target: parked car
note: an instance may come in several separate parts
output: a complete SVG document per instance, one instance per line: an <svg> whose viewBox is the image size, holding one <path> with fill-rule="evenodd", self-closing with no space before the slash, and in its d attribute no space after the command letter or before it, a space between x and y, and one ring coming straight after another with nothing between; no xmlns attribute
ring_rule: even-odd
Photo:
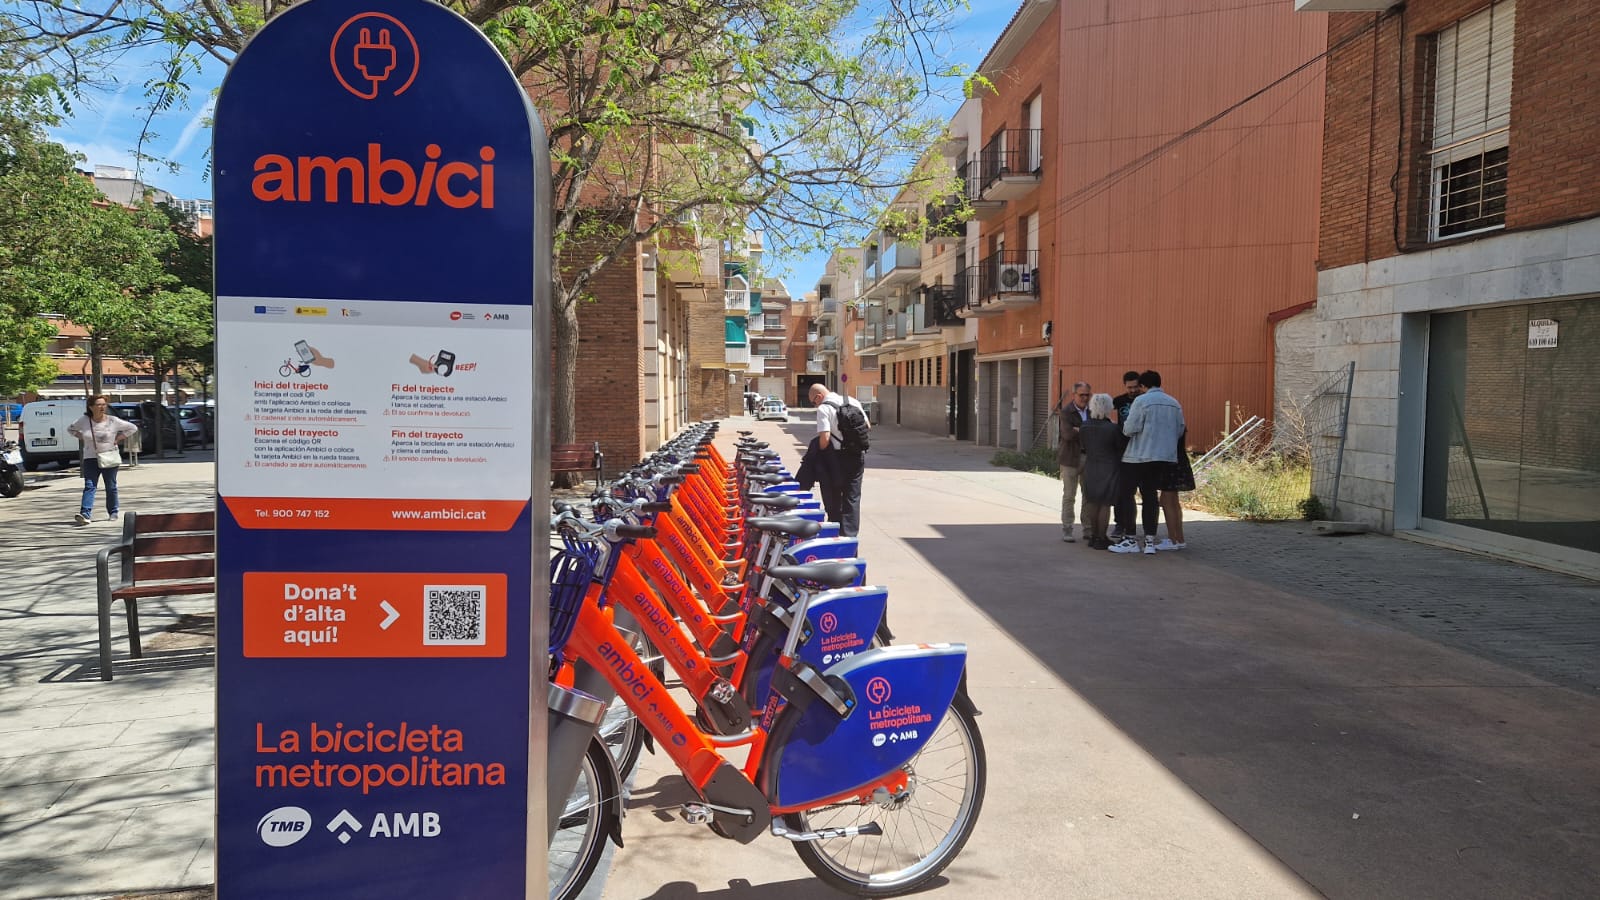
<svg viewBox="0 0 1600 900"><path fill-rule="evenodd" d="M161 434L162 448L170 450L181 449L178 436L181 426L181 421L177 413L169 407L159 406L151 402L142 403L111 403L108 412L112 415L139 426L143 453L153 453L158 449L152 423L154 415L148 421L143 413L147 410L161 409L165 414L166 422Z"/></svg>
<svg viewBox="0 0 1600 900"><path fill-rule="evenodd" d="M781 400L769 399L762 402L757 414L757 420L767 420L788 421L788 411L785 404Z"/></svg>
<svg viewBox="0 0 1600 900"><path fill-rule="evenodd" d="M176 409L183 428L185 446L201 447L210 445L214 440L213 409L201 403L189 403Z"/></svg>
<svg viewBox="0 0 1600 900"><path fill-rule="evenodd" d="M23 405L20 403L0 403L0 423L15 422L20 421Z"/></svg>
<svg viewBox="0 0 1600 900"><path fill-rule="evenodd" d="M21 435L20 444L23 469L35 472L42 464L54 462L63 467L78 463L80 456L80 440L68 433L68 428L85 414L85 401L80 398L33 401L24 405L19 419Z"/></svg>

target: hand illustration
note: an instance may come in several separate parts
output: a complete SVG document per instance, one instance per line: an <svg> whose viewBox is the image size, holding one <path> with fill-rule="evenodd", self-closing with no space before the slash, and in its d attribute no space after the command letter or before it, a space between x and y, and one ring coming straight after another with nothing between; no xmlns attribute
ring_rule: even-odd
<svg viewBox="0 0 1600 900"><path fill-rule="evenodd" d="M324 356L314 347L308 346L313 358L310 361L310 365L319 366L330 369L335 368L335 360Z"/></svg>
<svg viewBox="0 0 1600 900"><path fill-rule="evenodd" d="M412 354L409 360L410 364L415 365L422 374L434 374L435 370L433 362L416 354Z"/></svg>

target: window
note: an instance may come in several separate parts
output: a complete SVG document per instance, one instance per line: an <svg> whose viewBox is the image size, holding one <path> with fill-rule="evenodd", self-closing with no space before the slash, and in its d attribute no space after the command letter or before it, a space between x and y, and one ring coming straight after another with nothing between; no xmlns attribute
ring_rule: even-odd
<svg viewBox="0 0 1600 900"><path fill-rule="evenodd" d="M1437 240L1505 226L1515 13L1515 0L1501 0L1435 34L1432 44L1431 118L1426 173L1429 196L1428 240Z"/></svg>
<svg viewBox="0 0 1600 900"><path fill-rule="evenodd" d="M880 383L886 384L888 383L887 374L887 366L880 364Z"/></svg>
<svg viewBox="0 0 1600 900"><path fill-rule="evenodd" d="M764 327L770 329L782 328L781 315L777 313L765 313L763 319Z"/></svg>
<svg viewBox="0 0 1600 900"><path fill-rule="evenodd" d="M818 298L824 300L832 298L832 285L828 284L818 284Z"/></svg>
<svg viewBox="0 0 1600 900"><path fill-rule="evenodd" d="M935 357L935 377L934 382L936 386L942 386L943 380L943 356Z"/></svg>

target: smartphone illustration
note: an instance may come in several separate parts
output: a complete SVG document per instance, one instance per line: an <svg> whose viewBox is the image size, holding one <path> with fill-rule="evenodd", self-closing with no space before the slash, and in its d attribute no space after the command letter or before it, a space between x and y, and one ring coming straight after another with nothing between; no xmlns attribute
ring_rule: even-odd
<svg viewBox="0 0 1600 900"><path fill-rule="evenodd" d="M449 377L453 372L456 356L453 352L445 350L440 350L434 359L434 367L436 372L443 377Z"/></svg>
<svg viewBox="0 0 1600 900"><path fill-rule="evenodd" d="M309 363L313 361L314 355L311 350L307 341L300 340L295 343L295 349L300 359L304 363Z"/></svg>

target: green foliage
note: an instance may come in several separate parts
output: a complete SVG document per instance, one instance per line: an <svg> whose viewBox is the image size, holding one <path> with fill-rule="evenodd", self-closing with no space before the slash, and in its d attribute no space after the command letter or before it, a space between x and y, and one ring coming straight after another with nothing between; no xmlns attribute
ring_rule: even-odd
<svg viewBox="0 0 1600 900"><path fill-rule="evenodd" d="M1213 513L1237 518L1259 520L1281 520L1302 516L1301 506L1310 489L1310 469L1306 463L1272 456L1222 460L1209 467L1199 481L1198 489L1185 499L1188 504Z"/></svg>
<svg viewBox="0 0 1600 900"><path fill-rule="evenodd" d="M991 465L1051 476L1060 479L1060 469L1054 448L1038 447L1026 452L1005 449L997 450L990 460Z"/></svg>

